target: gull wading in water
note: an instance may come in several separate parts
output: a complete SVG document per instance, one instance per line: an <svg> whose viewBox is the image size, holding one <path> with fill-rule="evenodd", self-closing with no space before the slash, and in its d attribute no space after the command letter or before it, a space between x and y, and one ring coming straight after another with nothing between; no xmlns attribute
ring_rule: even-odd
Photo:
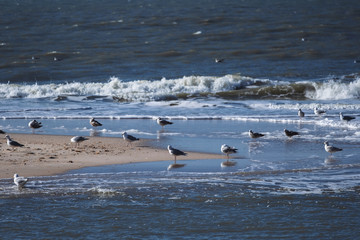
<svg viewBox="0 0 360 240"><path fill-rule="evenodd" d="M339 148L329 145L329 142L327 141L325 141L324 144L325 151L331 154L331 155L336 152L343 151L341 150L343 149Z"/></svg>
<svg viewBox="0 0 360 240"><path fill-rule="evenodd" d="M90 119L90 123L93 127L97 127L102 126L102 124L93 118Z"/></svg>
<svg viewBox="0 0 360 240"><path fill-rule="evenodd" d="M356 118L352 116L344 116L342 113L342 112L339 113L340 117L340 120L347 121L347 122L352 120Z"/></svg>
<svg viewBox="0 0 360 240"><path fill-rule="evenodd" d="M299 135L299 133L295 131L292 131L285 129L284 130L285 135L289 137L290 138L296 135Z"/></svg>
<svg viewBox="0 0 360 240"><path fill-rule="evenodd" d="M9 135L6 135L5 137L7 140L7 145L13 148L13 149L17 147L22 147L25 145L18 143L18 142L11 139Z"/></svg>
<svg viewBox="0 0 360 240"><path fill-rule="evenodd" d="M29 122L28 125L33 131L34 133L34 130L42 127L42 126L41 122L38 122L37 120L33 120Z"/></svg>
<svg viewBox="0 0 360 240"><path fill-rule="evenodd" d="M259 138L264 136L264 134L258 133L255 132L255 133L251 130L249 130L249 136L252 138Z"/></svg>
<svg viewBox="0 0 360 240"><path fill-rule="evenodd" d="M227 157L227 161L222 162L221 165L222 167L233 166L237 163L235 162L229 161L229 154L232 154L237 153L238 148L237 150L235 147L231 147L226 144L223 144L221 147L221 152L223 152Z"/></svg>
<svg viewBox="0 0 360 240"><path fill-rule="evenodd" d="M159 117L155 120L157 120L157 124L159 124L163 129L164 127L164 126L173 124L174 123L163 119Z"/></svg>
<svg viewBox="0 0 360 240"><path fill-rule="evenodd" d="M172 169L173 168L178 168L183 167L186 165L184 164L177 164L176 161L176 157L179 156L185 156L188 154L180 150L174 148L170 145L169 144L167 148L168 150L170 155L174 156L174 164L172 164L168 166L168 170Z"/></svg>
<svg viewBox="0 0 360 240"><path fill-rule="evenodd" d="M82 136L73 136L75 137L71 138L71 142L76 143L76 146L79 147L80 143L84 141L89 140L89 139Z"/></svg>
<svg viewBox="0 0 360 240"><path fill-rule="evenodd" d="M27 178L21 177L17 175L19 174L15 173L14 176L14 183L19 187L17 188L22 188L24 187L28 180Z"/></svg>
<svg viewBox="0 0 360 240"><path fill-rule="evenodd" d="M131 142L138 141L139 141L139 138L137 138L131 135L127 134L127 132L123 132L122 135L124 140L128 142L128 144L131 144Z"/></svg>

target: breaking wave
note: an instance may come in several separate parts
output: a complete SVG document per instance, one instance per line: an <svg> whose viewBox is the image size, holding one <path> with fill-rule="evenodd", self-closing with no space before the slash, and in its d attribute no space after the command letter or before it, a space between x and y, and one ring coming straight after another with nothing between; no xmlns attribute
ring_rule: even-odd
<svg viewBox="0 0 360 240"><path fill-rule="evenodd" d="M111 98L117 101L124 101L128 102L137 101L160 101L204 97L214 97L237 100L242 99L300 99L327 100L358 99L360 95L360 79L358 76L344 77L341 79L330 79L311 81L284 81L264 79L258 79L234 74L236 75L226 75L221 77L209 76L186 76L182 78L174 79L168 79L164 78L156 81L147 80L123 81L116 77L112 77L109 81L105 82L81 83L83 82L63 83L37 84L28 85L16 84L0 84L0 98L53 98L60 101L65 100L69 97L84 97L87 99L93 99L99 97Z"/></svg>

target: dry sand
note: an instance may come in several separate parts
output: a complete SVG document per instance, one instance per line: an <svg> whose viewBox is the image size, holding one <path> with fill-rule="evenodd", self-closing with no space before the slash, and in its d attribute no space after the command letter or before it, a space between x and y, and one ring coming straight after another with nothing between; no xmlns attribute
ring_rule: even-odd
<svg viewBox="0 0 360 240"><path fill-rule="evenodd" d="M158 149L151 146L151 140L142 140L135 142L130 146L121 138L107 137L88 137L89 140L82 142L78 148L74 143L70 143L71 136L27 134L9 134L12 139L24 145L24 147L13 149L6 144L5 135L0 135L0 153L0 160L1 164L0 173L0 178L12 178L14 173L27 177L32 176L44 176L60 174L70 170L93 166L130 163L135 162L162 161L175 159L164 149ZM223 156L216 154L196 153L192 152L185 156L178 157L178 160L201 159L223 158Z"/></svg>

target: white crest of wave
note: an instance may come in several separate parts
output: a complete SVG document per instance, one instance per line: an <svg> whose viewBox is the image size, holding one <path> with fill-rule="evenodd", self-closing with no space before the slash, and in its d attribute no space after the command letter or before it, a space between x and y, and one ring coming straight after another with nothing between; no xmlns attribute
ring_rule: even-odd
<svg viewBox="0 0 360 240"><path fill-rule="evenodd" d="M121 80L116 77L112 77L108 82L104 83L99 82L91 83L84 83L78 82L58 84L34 84L30 85L12 84L0 84L0 98L42 98L64 96L113 96L130 101L144 101L161 99L167 96L175 96L183 93L187 94L208 93L213 93L232 90L241 87L250 85L257 81L264 81L238 75L226 75L221 77L205 76L188 76L176 79L162 79L157 81L143 80L139 80L126 82Z"/></svg>
<svg viewBox="0 0 360 240"><path fill-rule="evenodd" d="M332 80L322 83L314 83L313 85L315 89L315 91L310 91L306 92L306 97L311 99L320 100L332 100L351 99L355 98L356 99L360 97L360 78L357 78L357 79L351 82L340 82Z"/></svg>

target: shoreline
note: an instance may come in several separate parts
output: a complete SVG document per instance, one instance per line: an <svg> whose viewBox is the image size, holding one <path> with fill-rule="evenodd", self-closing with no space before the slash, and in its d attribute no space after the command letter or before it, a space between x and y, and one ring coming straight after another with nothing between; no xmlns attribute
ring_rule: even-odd
<svg viewBox="0 0 360 240"><path fill-rule="evenodd" d="M15 173L25 177L44 176L48 176L66 173L68 171L88 167L141 162L170 161L174 159L168 152L167 149L162 149L151 146L151 140L142 140L134 142L129 146L121 137L87 137L89 140L82 142L79 147L69 141L72 136L60 135L22 134L9 134L12 139L24 145L24 147L13 149L6 144L5 135L0 135L1 140L0 143L0 159L2 166L0 170L0 179L12 178ZM223 158L224 156L220 154L216 154L193 152L188 152L187 156L181 156L178 160L183 160Z"/></svg>

